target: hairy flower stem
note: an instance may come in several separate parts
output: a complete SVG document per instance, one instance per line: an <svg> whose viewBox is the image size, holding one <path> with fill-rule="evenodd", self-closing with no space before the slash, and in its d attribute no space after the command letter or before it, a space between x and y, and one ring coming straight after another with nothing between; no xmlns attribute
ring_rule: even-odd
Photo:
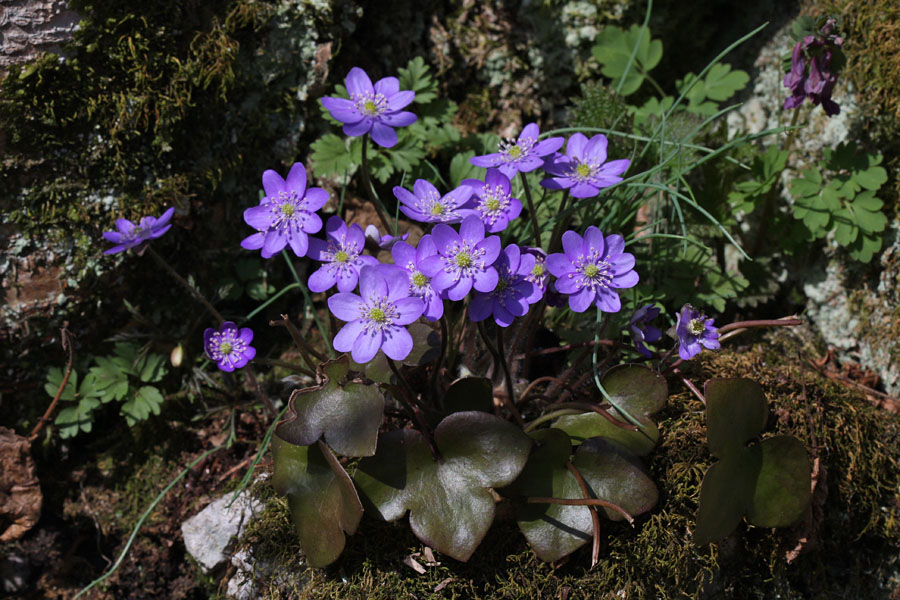
<svg viewBox="0 0 900 600"><path fill-rule="evenodd" d="M558 212L559 219L553 229L551 234L550 243L548 247L548 254L556 252L559 249L561 237L564 230L567 219L564 215L570 195L568 190L565 191Z"/></svg>
<svg viewBox="0 0 900 600"><path fill-rule="evenodd" d="M362 139L362 174L364 186L376 211L386 230L391 235L396 235L396 230L387 215L384 207L378 198L372 185L367 156L369 134L365 133Z"/></svg>
<svg viewBox="0 0 900 600"><path fill-rule="evenodd" d="M443 410L443 394L438 393L438 378L445 358L447 354L447 349L449 337L449 332L447 322L446 313L439 319L441 330L441 347L439 356L430 378L429 387L434 395L434 397L439 399L440 407Z"/></svg>
<svg viewBox="0 0 900 600"><path fill-rule="evenodd" d="M526 175L523 173L519 173L525 194L534 233L535 243L536 248L542 248L541 243L541 231L539 226L530 188Z"/></svg>
<svg viewBox="0 0 900 600"><path fill-rule="evenodd" d="M511 376L509 372L503 352L502 335L502 328L498 327L498 336L497 338L499 349L494 347L489 338L484 327L483 322L478 322L478 329L485 344L494 359L494 363L495 369L499 366L504 375L506 389L507 393L504 402L516 421L520 426L524 427L525 423L515 404L515 399Z"/></svg>
<svg viewBox="0 0 900 600"><path fill-rule="evenodd" d="M331 344L331 329L326 329L317 312L314 308L309 292L306 286L302 281L293 265L292 261L286 250L282 250L282 255L285 260L294 280L299 286L304 297L306 307L310 310L317 328L325 344L325 346L330 357L334 358L335 354Z"/></svg>
<svg viewBox="0 0 900 600"><path fill-rule="evenodd" d="M686 377L678 368L673 368L672 373L679 376L686 387L706 406L706 401L705 397L702 393L691 380Z"/></svg>
<svg viewBox="0 0 900 600"><path fill-rule="evenodd" d="M287 314L281 314L282 321L269 321L270 326L284 326L288 331L291 337L306 363L311 368L314 373L317 369L317 364L312 360L311 355L315 355L317 359L323 362L327 360L324 356L315 351L303 338L299 331L293 324Z"/></svg>
<svg viewBox="0 0 900 600"><path fill-rule="evenodd" d="M768 230L767 224L772 221L772 214L775 208L776 196L778 192L779 186L773 185L765 197L758 228L751 249L751 256L756 256L761 251L765 236L765 234ZM784 142L783 149L789 152L793 144L796 137L797 129L791 129ZM794 128L798 122L801 108L794 109L789 127Z"/></svg>
<svg viewBox="0 0 900 600"><path fill-rule="evenodd" d="M193 297L203 305L218 321L220 328L225 320L222 316L206 299L199 291L180 275L157 253L147 244L146 251L162 268L185 288L186 288Z"/></svg>
<svg viewBox="0 0 900 600"><path fill-rule="evenodd" d="M415 421L420 432L426 440L433 458L436 462L441 462L442 458L430 432L420 409L415 401L416 395L414 391L393 360L392 358L386 357L389 366L396 377L401 384L401 388L403 392L402 399L412 414Z"/></svg>
<svg viewBox="0 0 900 600"><path fill-rule="evenodd" d="M61 328L61 345L68 355L67 367L57 392L52 401L33 429L28 438L28 442L33 442L38 436L41 430L49 420L64 391L67 386L73 367L74 357L74 336L67 328Z"/></svg>

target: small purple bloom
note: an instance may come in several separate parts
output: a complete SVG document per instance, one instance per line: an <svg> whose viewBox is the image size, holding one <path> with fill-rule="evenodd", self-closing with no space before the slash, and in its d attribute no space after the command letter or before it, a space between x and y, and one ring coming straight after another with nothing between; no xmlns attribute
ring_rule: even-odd
<svg viewBox="0 0 900 600"><path fill-rule="evenodd" d="M338 292L349 292L355 289L358 281L360 268L367 265L378 265L378 260L371 256L361 254L365 240L362 228L357 223L349 226L336 214L328 219L325 228L327 240L323 241L315 238L310 238L308 256L313 259L324 263L320 268L310 275L308 282L309 289L314 292L324 292L337 284Z"/></svg>
<svg viewBox="0 0 900 600"><path fill-rule="evenodd" d="M633 269L635 262L633 254L624 252L624 239L619 235L609 235L605 238L597 227L589 226L583 238L573 231L566 231L562 237L563 253L552 254L547 257L546 264L550 272L557 277L555 285L558 292L569 295L569 307L575 312L584 312L592 303L600 310L610 313L618 312L621 308L621 302L616 290L635 286L640 278Z"/></svg>
<svg viewBox="0 0 900 600"><path fill-rule="evenodd" d="M498 169L487 169L485 180L467 179L462 181L462 185L470 187L475 196L475 205L473 209L464 209L464 212L478 215L484 222L489 233L495 233L505 230L511 220L516 218L521 214L522 204L519 199L511 197L511 190L510 179Z"/></svg>
<svg viewBox="0 0 900 600"><path fill-rule="evenodd" d="M169 222L174 212L174 208L168 208L158 219L152 216L144 216L137 225L126 219L121 218L116 220L116 227L118 231L107 231L102 234L105 239L118 245L105 251L104 254L111 254L134 248L149 240L162 236L171 226Z"/></svg>
<svg viewBox="0 0 900 600"><path fill-rule="evenodd" d="M305 256L308 249L308 235L320 231L322 227L322 219L315 213L328 201L328 194L324 189L312 187L307 189L307 173L302 163L294 163L285 181L275 170L266 170L262 177L263 185L266 195L259 204L244 211L244 221L256 229L257 233L250 235L240 243L243 248L251 250L262 249L261 255L268 259L289 245L297 257Z"/></svg>
<svg viewBox="0 0 900 600"><path fill-rule="evenodd" d="M334 315L347 323L334 337L334 349L343 352L350 352L354 361L363 364L372 359L380 348L392 360L401 360L407 357L413 348L413 339L404 326L415 322L423 314L424 304L420 298L409 296L409 279L405 270L393 265L364 266L360 274L360 296L352 293L337 293L328 299L328 307Z"/></svg>
<svg viewBox="0 0 900 600"><path fill-rule="evenodd" d="M836 21L829 17L815 35L808 35L796 43L793 49L790 70L784 77L783 84L791 91L791 95L784 101L784 109L798 108L807 97L813 105L821 104L826 114L831 117L840 113L840 107L831 98L837 79L837 72L844 60L842 52L843 38L835 32Z"/></svg>
<svg viewBox="0 0 900 600"><path fill-rule="evenodd" d="M546 252L539 248L529 247L523 247L521 250L523 254L531 254L534 258L534 263L529 274L526 276L526 280L533 284L533 293L527 300L530 305L541 300L548 291L550 277L550 273L546 266Z"/></svg>
<svg viewBox="0 0 900 600"><path fill-rule="evenodd" d="M474 322L481 321L492 315L499 326L504 327L511 325L515 317L522 316L528 312L530 304L529 299L534 296L534 284L528 280L535 262L534 255L521 252L518 246L510 244L500 254L494 265L498 273L498 283L492 291L484 293L475 293L469 307L469 317Z"/></svg>
<svg viewBox="0 0 900 600"><path fill-rule="evenodd" d="M597 196L601 189L609 187L623 181L621 176L628 168L631 160L623 159L606 162L608 141L605 135L599 134L589 139L581 133L575 133L568 140L565 154L558 153L544 163L544 169L553 176L540 182L543 187L555 190L569 189L572 196L576 198L587 198Z"/></svg>
<svg viewBox="0 0 900 600"><path fill-rule="evenodd" d="M446 292L450 300L457 301L465 297L473 287L479 292L490 292L497 286L498 274L493 265L501 251L501 242L498 236L484 237L484 223L476 215L470 215L463 220L458 233L447 225L439 224L434 227L432 235L438 254L424 259L418 264L423 274L431 278L431 286L439 293Z"/></svg>
<svg viewBox="0 0 900 600"><path fill-rule="evenodd" d="M221 329L207 328L204 333L204 346L207 356L216 363L221 370L231 372L246 365L256 354L256 349L249 345L254 335L252 330L248 328L238 328L235 323L226 321L222 325Z"/></svg>
<svg viewBox="0 0 900 600"><path fill-rule="evenodd" d="M676 326L676 332L679 343L679 356L684 360L688 360L700 353L703 347L710 349L720 349L718 330L713 326L713 320L692 307L690 304L685 304L679 314Z"/></svg>
<svg viewBox="0 0 900 600"><path fill-rule="evenodd" d="M431 235L425 235L420 240L416 248L405 242L399 242L392 248L392 254L395 265L406 270L408 274L410 295L422 299L424 303L424 316L430 321L436 321L442 317L444 310L443 301L431 285L431 278L424 274L419 265L426 259L437 254L437 249Z"/></svg>
<svg viewBox="0 0 900 600"><path fill-rule="evenodd" d="M330 113L333 118L342 123L344 135L358 137L370 132L373 140L380 146L389 148L397 144L397 135L393 128L409 126L416 121L417 117L414 113L402 110L414 100L415 94L412 90L400 91L398 78L388 77L379 80L373 85L368 75L361 68L353 67L345 79L346 88L350 98L326 97L321 99L322 104Z"/></svg>
<svg viewBox="0 0 900 600"><path fill-rule="evenodd" d="M654 342L659 340L662 336L661 330L648 323L660 315L660 309L651 304L642 307L635 312L630 322L630 327L635 346L638 351L645 356L650 357L653 353L645 346L644 342Z"/></svg>
<svg viewBox="0 0 900 600"><path fill-rule="evenodd" d="M470 163L476 166L487 168L496 167L510 180L519 172L530 172L542 166L544 157L557 151L563 145L564 137L552 137L538 142L540 132L538 126L534 123L530 123L522 130L517 141L509 140L502 141L499 145L498 152L470 158Z"/></svg>
<svg viewBox="0 0 900 600"><path fill-rule="evenodd" d="M382 250L391 250L396 243L400 241L406 241L409 236L409 232L397 236L387 235L382 235L376 226L369 224L365 230L365 235L366 241Z"/></svg>
<svg viewBox="0 0 900 600"><path fill-rule="evenodd" d="M395 186L392 191L401 204L400 209L406 216L416 221L430 223L459 223L464 215L460 210L468 201L471 197L473 192L471 188L465 185L461 185L442 197L434 185L423 179L419 179L414 184L412 193L400 186Z"/></svg>

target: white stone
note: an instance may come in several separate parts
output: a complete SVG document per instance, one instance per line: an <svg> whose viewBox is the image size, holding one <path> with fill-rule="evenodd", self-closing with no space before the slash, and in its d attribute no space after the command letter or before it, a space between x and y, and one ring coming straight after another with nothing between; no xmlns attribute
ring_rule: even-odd
<svg viewBox="0 0 900 600"><path fill-rule="evenodd" d="M229 508L232 494L228 494L210 504L200 512L182 524L182 532L186 549L201 567L204 572L210 572L227 561L231 544L238 539L242 531L252 516L262 511L263 504L243 491Z"/></svg>

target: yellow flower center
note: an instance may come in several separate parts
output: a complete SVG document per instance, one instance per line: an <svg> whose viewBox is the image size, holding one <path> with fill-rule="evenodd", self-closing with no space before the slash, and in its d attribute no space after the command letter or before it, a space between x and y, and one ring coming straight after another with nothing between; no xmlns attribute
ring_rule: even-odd
<svg viewBox="0 0 900 600"><path fill-rule="evenodd" d="M387 318L384 310L376 307L369 310L368 318L372 321L379 323L384 323Z"/></svg>
<svg viewBox="0 0 900 600"><path fill-rule="evenodd" d="M592 168L586 163L582 163L577 166L575 170L578 175L582 177L587 177L591 175Z"/></svg>
<svg viewBox="0 0 900 600"><path fill-rule="evenodd" d="M700 335L705 331L706 327L705 322L699 318L695 318L690 321L687 328L689 332L693 335Z"/></svg>
<svg viewBox="0 0 900 600"><path fill-rule="evenodd" d="M531 274L536 277L541 277L544 275L545 271L544 265L541 263L536 263L532 269Z"/></svg>
<svg viewBox="0 0 900 600"><path fill-rule="evenodd" d="M599 273L599 268L595 265L591 264L584 267L583 273L587 278L592 279L596 278Z"/></svg>
<svg viewBox="0 0 900 600"><path fill-rule="evenodd" d="M443 214L444 210L444 206L443 205L439 203L435 203L431 208L431 214L435 216L439 216Z"/></svg>
<svg viewBox="0 0 900 600"><path fill-rule="evenodd" d="M428 283L428 279L425 275L420 272L416 272L412 277L412 281L414 286L419 287L423 287Z"/></svg>
<svg viewBox="0 0 900 600"><path fill-rule="evenodd" d="M500 200L494 197L489 197L484 203L485 208L489 211L497 211L500 207Z"/></svg>
<svg viewBox="0 0 900 600"><path fill-rule="evenodd" d="M281 205L281 213L287 217L291 217L295 213L295 209L294 205L288 202L286 202Z"/></svg>
<svg viewBox="0 0 900 600"><path fill-rule="evenodd" d="M377 107L376 103L372 100L366 100L363 105L363 112L369 115L375 115L377 112Z"/></svg>
<svg viewBox="0 0 900 600"><path fill-rule="evenodd" d="M519 159L522 155L522 149L517 145L510 147L508 153L509 157L513 159Z"/></svg>
<svg viewBox="0 0 900 600"><path fill-rule="evenodd" d="M472 257L468 252L459 252L455 257L455 262L458 268L467 268L471 266L473 262Z"/></svg>
<svg viewBox="0 0 900 600"><path fill-rule="evenodd" d="M335 253L335 261L341 263L346 263L349 257L346 251L340 250Z"/></svg>
<svg viewBox="0 0 900 600"><path fill-rule="evenodd" d="M219 350L222 355L228 355L232 352L233 348L232 344L228 342L220 343Z"/></svg>

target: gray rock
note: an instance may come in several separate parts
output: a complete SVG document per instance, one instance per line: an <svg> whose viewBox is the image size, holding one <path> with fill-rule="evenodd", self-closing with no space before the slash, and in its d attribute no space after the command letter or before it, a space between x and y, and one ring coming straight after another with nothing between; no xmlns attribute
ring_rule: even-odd
<svg viewBox="0 0 900 600"><path fill-rule="evenodd" d="M262 511L263 506L261 502L249 496L248 492L242 492L229 508L232 496L228 494L210 504L199 513L182 523L182 533L187 551L197 562L206 574L227 562L232 547L251 517Z"/></svg>

